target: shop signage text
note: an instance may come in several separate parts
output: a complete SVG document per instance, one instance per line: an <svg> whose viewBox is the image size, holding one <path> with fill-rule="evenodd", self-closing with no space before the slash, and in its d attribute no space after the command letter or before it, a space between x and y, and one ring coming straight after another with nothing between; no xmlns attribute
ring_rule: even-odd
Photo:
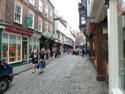
<svg viewBox="0 0 125 94"><path fill-rule="evenodd" d="M33 33L29 31L20 29L21 28L12 27L14 26L7 25L5 29L5 30L17 33L29 36L32 36Z"/></svg>

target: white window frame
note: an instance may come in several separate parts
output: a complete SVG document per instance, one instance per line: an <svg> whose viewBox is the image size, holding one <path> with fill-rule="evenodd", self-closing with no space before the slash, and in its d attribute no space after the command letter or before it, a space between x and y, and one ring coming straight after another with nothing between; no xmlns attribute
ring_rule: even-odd
<svg viewBox="0 0 125 94"><path fill-rule="evenodd" d="M35 16L34 18L35 14L31 11L29 11L28 17L30 13L31 14L33 15L32 22L32 26L29 26L29 28L34 29L34 20Z"/></svg>
<svg viewBox="0 0 125 94"><path fill-rule="evenodd" d="M43 19L39 18L38 23L38 31L41 32L42 32L42 20Z"/></svg>
<svg viewBox="0 0 125 94"><path fill-rule="evenodd" d="M50 15L50 20L53 21L53 14L51 10Z"/></svg>
<svg viewBox="0 0 125 94"><path fill-rule="evenodd" d="M45 22L45 32L48 32L48 22Z"/></svg>
<svg viewBox="0 0 125 94"><path fill-rule="evenodd" d="M33 5L34 7L35 0L29 0L29 3Z"/></svg>
<svg viewBox="0 0 125 94"><path fill-rule="evenodd" d="M23 15L22 17L23 13L23 7L19 2L15 2L15 6L14 15L14 22L21 24L22 24L22 19ZM16 6L17 6L21 7L21 11L20 18L20 22L15 19L16 15L15 17L16 11ZM17 14L18 14L18 13L17 12Z"/></svg>
<svg viewBox="0 0 125 94"><path fill-rule="evenodd" d="M53 30L53 27L50 23L50 31L52 34Z"/></svg>
<svg viewBox="0 0 125 94"><path fill-rule="evenodd" d="M22 40L22 36L19 34L10 33L10 32L5 31L1 34L3 35L4 34L8 34L8 48L9 48L10 35L12 35L16 36L16 39L18 35L19 36L21 37L21 42ZM22 41L21 44L21 60L19 61L10 62L9 59L11 57L8 55L8 62L9 60L8 65L9 64L12 64L16 62L21 62L22 60ZM3 52L2 50L2 54L3 56ZM9 55L9 49L8 52ZM16 47L17 49L17 44ZM17 55L17 50L16 53ZM17 60L17 58L15 59ZM3 37L2 36L2 38L3 38Z"/></svg>
<svg viewBox="0 0 125 94"><path fill-rule="evenodd" d="M43 10L42 11L43 8L42 1L40 0L39 1L39 10L42 14Z"/></svg>
<svg viewBox="0 0 125 94"><path fill-rule="evenodd" d="M45 10L45 16L48 17L48 7L46 5Z"/></svg>

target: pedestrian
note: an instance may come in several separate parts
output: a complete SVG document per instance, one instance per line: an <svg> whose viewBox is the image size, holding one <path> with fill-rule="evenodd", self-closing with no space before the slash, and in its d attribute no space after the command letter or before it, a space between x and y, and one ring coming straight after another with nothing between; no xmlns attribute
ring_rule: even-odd
<svg viewBox="0 0 125 94"><path fill-rule="evenodd" d="M59 48L56 48L56 53L55 58L58 57L59 59L60 52Z"/></svg>
<svg viewBox="0 0 125 94"><path fill-rule="evenodd" d="M83 47L82 49L82 57L84 57L85 52Z"/></svg>
<svg viewBox="0 0 125 94"><path fill-rule="evenodd" d="M33 70L32 75L35 71L36 73L36 66L38 62L38 54L36 49L33 49L31 52L30 58L32 58L32 68Z"/></svg>
<svg viewBox="0 0 125 94"><path fill-rule="evenodd" d="M39 67L39 74L43 73L45 67L46 59L46 55L44 49L41 49L40 53L39 54L39 65L38 63Z"/></svg>

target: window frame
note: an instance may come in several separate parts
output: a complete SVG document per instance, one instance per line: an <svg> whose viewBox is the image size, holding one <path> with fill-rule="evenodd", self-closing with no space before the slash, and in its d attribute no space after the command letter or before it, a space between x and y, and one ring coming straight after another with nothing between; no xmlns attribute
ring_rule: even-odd
<svg viewBox="0 0 125 94"><path fill-rule="evenodd" d="M42 14L43 11L43 2L40 0L39 0L39 4L38 9Z"/></svg>
<svg viewBox="0 0 125 94"><path fill-rule="evenodd" d="M15 2L15 6L14 13L14 22L19 23L17 24L22 24L23 14L23 7L19 2ZM15 16L16 18L16 8L17 4L21 9L20 20L20 22L16 21ZM17 12L17 14L18 14L18 13Z"/></svg>
<svg viewBox="0 0 125 94"><path fill-rule="evenodd" d="M45 22L45 32L48 32L48 22Z"/></svg>
<svg viewBox="0 0 125 94"><path fill-rule="evenodd" d="M42 20L39 16L38 25L38 31L41 32L42 32L42 27L43 29L42 24ZM40 28L40 29L39 30L39 28Z"/></svg>
<svg viewBox="0 0 125 94"><path fill-rule="evenodd" d="M45 11L45 15L48 19L49 16L48 15L48 6L46 4Z"/></svg>
<svg viewBox="0 0 125 94"><path fill-rule="evenodd" d="M35 4L35 0L31 0L33 1L29 0L29 3L34 6Z"/></svg>
<svg viewBox="0 0 125 94"><path fill-rule="evenodd" d="M34 29L34 22L35 24L34 20L35 16L34 12L30 11L29 10L28 17L31 13L33 17L32 22L32 26L29 26L29 28Z"/></svg>

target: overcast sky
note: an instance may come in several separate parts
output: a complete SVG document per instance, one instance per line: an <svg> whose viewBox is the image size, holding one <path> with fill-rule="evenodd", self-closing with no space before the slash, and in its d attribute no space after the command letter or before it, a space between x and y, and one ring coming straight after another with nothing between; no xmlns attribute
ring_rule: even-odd
<svg viewBox="0 0 125 94"><path fill-rule="evenodd" d="M78 7L78 1L80 0L50 0L53 5L55 8L55 10L58 10L59 15L63 17L68 23L71 27L73 31L74 30L79 30L79 26L78 28L79 24L79 20Z"/></svg>

